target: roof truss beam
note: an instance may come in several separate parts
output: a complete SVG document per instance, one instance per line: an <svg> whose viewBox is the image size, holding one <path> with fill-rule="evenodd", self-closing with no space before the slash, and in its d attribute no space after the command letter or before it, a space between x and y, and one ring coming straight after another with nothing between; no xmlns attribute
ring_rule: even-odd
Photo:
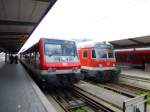
<svg viewBox="0 0 150 112"><path fill-rule="evenodd" d="M24 41L17 39L19 40L11 40L7 39L5 40L1 40L0 43L11 43L9 44L14 43L24 43Z"/></svg>
<svg viewBox="0 0 150 112"><path fill-rule="evenodd" d="M30 35L30 33L24 32L0 32L0 36L15 35Z"/></svg>
<svg viewBox="0 0 150 112"><path fill-rule="evenodd" d="M30 26L36 25L37 23L32 22L18 21L4 20L0 20L0 25L17 25Z"/></svg>
<svg viewBox="0 0 150 112"><path fill-rule="evenodd" d="M13 42L9 43L10 44L8 45L8 43L5 42L0 42L0 46L6 47L9 46L15 46L14 47L18 45L23 45L25 43L17 42Z"/></svg>
<svg viewBox="0 0 150 112"><path fill-rule="evenodd" d="M138 44L144 44L142 45L146 44L142 42L134 39L127 39Z"/></svg>
<svg viewBox="0 0 150 112"><path fill-rule="evenodd" d="M10 37L0 37L0 41L7 40L19 40L21 38L19 37L14 37L16 38Z"/></svg>
<svg viewBox="0 0 150 112"><path fill-rule="evenodd" d="M35 1L46 2L50 2L50 0L33 0Z"/></svg>

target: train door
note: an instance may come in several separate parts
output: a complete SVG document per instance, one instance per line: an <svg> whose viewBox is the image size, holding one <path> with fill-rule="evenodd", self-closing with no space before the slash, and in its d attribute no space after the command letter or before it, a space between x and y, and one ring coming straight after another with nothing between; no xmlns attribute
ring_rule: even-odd
<svg viewBox="0 0 150 112"><path fill-rule="evenodd" d="M133 59L134 59L133 56L134 56L133 53L128 53L127 56L127 61L130 67L131 65L132 67Z"/></svg>
<svg viewBox="0 0 150 112"><path fill-rule="evenodd" d="M84 66L88 66L88 61L89 59L88 60L89 56L88 53L89 55L89 50L87 49L82 49L82 54L81 65Z"/></svg>
<svg viewBox="0 0 150 112"><path fill-rule="evenodd" d="M34 48L35 48L34 52L35 56L35 64L36 68L39 68L40 66L40 56L39 51L37 43Z"/></svg>
<svg viewBox="0 0 150 112"><path fill-rule="evenodd" d="M96 57L96 53L94 49L91 49L90 52L90 63L89 61L90 65L90 66L95 67L99 66L97 64Z"/></svg>

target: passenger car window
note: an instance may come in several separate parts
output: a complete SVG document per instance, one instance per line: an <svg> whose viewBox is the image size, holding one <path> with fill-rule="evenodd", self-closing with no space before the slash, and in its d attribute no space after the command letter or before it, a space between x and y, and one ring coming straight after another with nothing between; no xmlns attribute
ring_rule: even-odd
<svg viewBox="0 0 150 112"><path fill-rule="evenodd" d="M87 58L87 51L83 51L82 56L83 58Z"/></svg>
<svg viewBox="0 0 150 112"><path fill-rule="evenodd" d="M96 55L95 50L92 50L92 58L96 58Z"/></svg>

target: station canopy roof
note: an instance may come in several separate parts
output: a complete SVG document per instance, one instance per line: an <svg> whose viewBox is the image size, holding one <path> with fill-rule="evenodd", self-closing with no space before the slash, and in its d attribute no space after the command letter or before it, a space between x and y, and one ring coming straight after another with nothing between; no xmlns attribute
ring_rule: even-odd
<svg viewBox="0 0 150 112"><path fill-rule="evenodd" d="M47 13L55 3L58 0L0 0L0 51L12 53L17 53L34 30Z"/></svg>
<svg viewBox="0 0 150 112"><path fill-rule="evenodd" d="M145 36L141 37L131 38L126 39L111 41L108 42L111 43L114 47L116 49L124 49L133 48L137 48L150 47L150 36Z"/></svg>

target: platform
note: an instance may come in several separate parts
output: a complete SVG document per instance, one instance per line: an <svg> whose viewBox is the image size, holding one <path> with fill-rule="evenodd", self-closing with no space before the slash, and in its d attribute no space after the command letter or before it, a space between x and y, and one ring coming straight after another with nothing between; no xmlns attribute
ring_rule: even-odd
<svg viewBox="0 0 150 112"><path fill-rule="evenodd" d="M46 98L43 94L30 77L20 63L16 64L12 64L1 62L0 65L0 112L56 112L56 111L51 104Z"/></svg>
<svg viewBox="0 0 150 112"><path fill-rule="evenodd" d="M150 73L148 72L146 72L140 69L126 69L128 70L123 70L122 69L121 74L125 75L134 76L141 78L150 79Z"/></svg>

